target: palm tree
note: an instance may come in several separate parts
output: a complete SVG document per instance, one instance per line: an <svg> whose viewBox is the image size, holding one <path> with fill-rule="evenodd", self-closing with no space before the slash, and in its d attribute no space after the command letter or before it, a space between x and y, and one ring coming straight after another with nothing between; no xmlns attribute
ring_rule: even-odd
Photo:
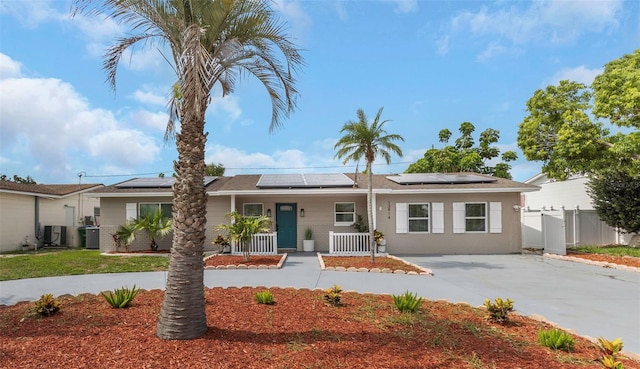
<svg viewBox="0 0 640 369"><path fill-rule="evenodd" d="M249 261L251 240L254 235L258 233L266 233L270 231L270 225L271 219L266 216L250 217L241 215L236 210L227 214L227 217L231 220L231 224L222 224L216 227L216 229L226 231L230 238L234 241L239 243L241 247L245 261Z"/></svg>
<svg viewBox="0 0 640 369"><path fill-rule="evenodd" d="M403 137L397 134L387 134L383 127L389 120L379 121L383 110L382 106L378 111L373 121L369 124L365 113L361 108L357 112L358 121L349 121L344 124L340 132L344 134L333 147L337 150L335 158L343 159L343 165L350 161L358 161L363 158L366 160L366 172L368 176L367 206L369 238L371 253L371 263L375 263L375 246L372 201L372 185L373 177L372 164L377 157L382 157L389 165L391 158L391 151L402 158L402 150L392 141L404 141Z"/></svg>
<svg viewBox="0 0 640 369"><path fill-rule="evenodd" d="M105 15L119 23L129 27L129 33L109 48L104 58L104 65L110 85L115 88L117 66L126 50L140 44L166 46L170 49L171 57L162 56L171 63L177 77L168 106L170 115L165 138L170 139L175 137L178 154L174 167L177 177L173 189L173 241L165 294L157 326L156 335L163 339L191 339L202 336L207 330L204 300L204 270L203 255L205 236L207 198L203 182L205 170L204 152L207 136L204 132L205 116L213 88L218 85L224 96L232 92L240 75L255 76L265 87L272 103L271 132L295 109L297 94L294 75L303 62L300 53L284 34L283 24L265 0L76 0L72 14ZM180 128L176 135L177 124Z"/></svg>

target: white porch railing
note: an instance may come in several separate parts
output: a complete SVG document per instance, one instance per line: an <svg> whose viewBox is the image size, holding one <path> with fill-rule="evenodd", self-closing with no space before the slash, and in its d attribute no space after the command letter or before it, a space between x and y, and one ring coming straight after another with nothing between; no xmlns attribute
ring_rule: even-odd
<svg viewBox="0 0 640 369"><path fill-rule="evenodd" d="M250 246L250 255L273 255L277 254L277 232L272 233L262 233L253 235ZM231 254L236 254L234 255L242 254L242 249L241 245L237 244L236 242L232 242L231 249Z"/></svg>
<svg viewBox="0 0 640 369"><path fill-rule="evenodd" d="M366 255L370 253L369 234L367 233L336 233L330 230L329 235L329 254L350 255Z"/></svg>

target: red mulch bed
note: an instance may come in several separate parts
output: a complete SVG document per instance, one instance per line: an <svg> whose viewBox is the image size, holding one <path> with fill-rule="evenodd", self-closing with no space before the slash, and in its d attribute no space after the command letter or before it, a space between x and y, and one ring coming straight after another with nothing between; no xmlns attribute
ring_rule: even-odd
<svg viewBox="0 0 640 369"><path fill-rule="evenodd" d="M391 271L400 270L407 272L411 271L419 273L424 272L424 271L394 258L378 256L374 258L374 263L371 263L370 256L331 256L323 255L323 262L325 263L325 267L343 267L347 268L351 267L372 269L373 268L383 269L385 268L393 270Z"/></svg>
<svg viewBox="0 0 640 369"><path fill-rule="evenodd" d="M163 292L158 290L140 292L130 308L113 310L100 295L83 294L77 297L60 297L61 311L52 317L34 318L27 314L33 303L22 303L11 306L0 306L0 368L325 368L487 368L570 369L601 368L594 360L600 355L594 344L578 337L573 353L555 352L536 343L538 329L547 325L512 314L512 322L504 326L488 322L482 310L465 305L426 301L421 311L413 315L400 314L392 308L392 298L388 296L350 293L342 293L342 306L335 307L325 303L322 291L273 288L276 305L260 305L254 301L254 294L262 288L217 288L205 290L208 330L202 338L186 341L162 341L154 335ZM640 369L639 363L622 359L626 369Z"/></svg>
<svg viewBox="0 0 640 369"><path fill-rule="evenodd" d="M270 255L250 256L249 261L245 261L243 256L239 255L230 255L222 254L220 255L216 255L212 257L205 260L205 267L208 266L212 267L233 265L235 266L239 265L243 265L250 266L248 265L262 266L260 265L269 266L275 266L279 263L283 256L284 255Z"/></svg>
<svg viewBox="0 0 640 369"><path fill-rule="evenodd" d="M627 256L615 256L600 254L595 254L579 253L568 251L566 256L568 256L595 261L607 262L620 265L623 265L640 268L640 258Z"/></svg>

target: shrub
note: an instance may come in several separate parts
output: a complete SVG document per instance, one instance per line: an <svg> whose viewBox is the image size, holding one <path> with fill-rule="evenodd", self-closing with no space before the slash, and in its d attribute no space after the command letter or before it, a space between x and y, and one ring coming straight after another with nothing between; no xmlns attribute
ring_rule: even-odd
<svg viewBox="0 0 640 369"><path fill-rule="evenodd" d="M554 329L546 330L540 329L538 333L538 342L543 345L549 348L556 350L572 351L574 347L574 342L572 336L565 332L559 329L553 328Z"/></svg>
<svg viewBox="0 0 640 369"><path fill-rule="evenodd" d="M502 323L506 323L508 320L508 313L513 311L513 300L509 299L504 300L500 298L496 298L494 304L488 299L485 300L484 305L486 307L488 314L488 319L493 322Z"/></svg>
<svg viewBox="0 0 640 369"><path fill-rule="evenodd" d="M43 316L50 316L56 314L60 309L60 303L56 300L52 294L43 294L40 299L35 302L35 310L38 315Z"/></svg>
<svg viewBox="0 0 640 369"><path fill-rule="evenodd" d="M342 290L340 286L334 284L334 286L325 290L325 296L324 294L325 301L332 305L336 306L340 305L341 299L340 292L341 294Z"/></svg>
<svg viewBox="0 0 640 369"><path fill-rule="evenodd" d="M395 307L402 313L407 312L412 313L416 311L421 305L423 301L423 298L419 298L416 293L411 293L407 291L401 295L392 295L393 297Z"/></svg>
<svg viewBox="0 0 640 369"><path fill-rule="evenodd" d="M139 291L134 284L132 289L125 287L120 288L122 289L115 289L113 292L109 291L108 294L104 292L101 293L107 302L114 308L124 308L128 307L135 297Z"/></svg>
<svg viewBox="0 0 640 369"><path fill-rule="evenodd" d="M273 294L268 290L264 290L266 291L257 292L255 295L255 300L260 304L270 305L274 304L274 299Z"/></svg>
<svg viewBox="0 0 640 369"><path fill-rule="evenodd" d="M598 347L603 355L603 356L597 360L606 368L617 369L623 369L624 367L622 363L617 358L617 354L622 350L623 344L621 338L617 338L612 341L599 337L597 339Z"/></svg>

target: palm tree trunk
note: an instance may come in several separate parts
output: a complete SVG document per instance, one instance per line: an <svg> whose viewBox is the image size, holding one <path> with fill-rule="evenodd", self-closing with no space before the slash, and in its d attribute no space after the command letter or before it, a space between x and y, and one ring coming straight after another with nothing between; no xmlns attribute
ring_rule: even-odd
<svg viewBox="0 0 640 369"><path fill-rule="evenodd" d="M372 197L372 183L373 177L371 164L368 160L367 165L368 180L367 195L367 205L368 219L369 237L369 241L371 257L371 263L375 263L375 246L373 218Z"/></svg>
<svg viewBox="0 0 640 369"><path fill-rule="evenodd" d="M206 220L206 195L203 182L205 162L204 153L206 138L204 134L204 118L195 121L185 122L181 125L181 133L177 135L176 140L178 154L178 162L174 164L177 176L173 189L173 239L164 300L161 309L156 334L160 339L193 339L201 336L207 331L204 294L204 267L203 256Z"/></svg>

